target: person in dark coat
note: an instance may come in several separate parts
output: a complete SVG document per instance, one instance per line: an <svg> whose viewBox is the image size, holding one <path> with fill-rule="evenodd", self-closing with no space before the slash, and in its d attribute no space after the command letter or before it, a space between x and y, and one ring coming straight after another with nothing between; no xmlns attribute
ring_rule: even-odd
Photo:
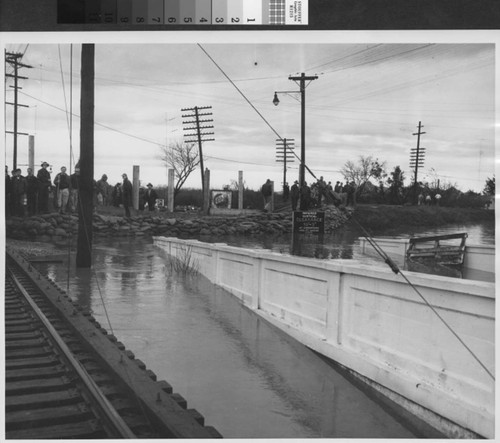
<svg viewBox="0 0 500 443"><path fill-rule="evenodd" d="M130 217L130 206L132 206L132 197L133 189L132 184L128 179L127 174L122 174L123 181L122 188L122 203L124 207L125 211L125 215L126 217Z"/></svg>
<svg viewBox="0 0 500 443"><path fill-rule="evenodd" d="M17 216L24 216L24 209L23 205L24 195L26 192L26 183L25 179L21 174L21 169L17 168L14 172L14 175L11 182L11 188L12 210L12 215Z"/></svg>
<svg viewBox="0 0 500 443"><path fill-rule="evenodd" d="M42 162L42 168L38 171L37 176L39 182L38 201L38 208L40 213L48 213L49 192L51 187L51 177L50 173L47 169L50 165L46 162Z"/></svg>
<svg viewBox="0 0 500 443"><path fill-rule="evenodd" d="M285 182L283 189L283 200L286 201L288 200L290 192L290 188L287 182Z"/></svg>
<svg viewBox="0 0 500 443"><path fill-rule="evenodd" d="M264 200L264 211L266 212L271 210L272 202L271 203L273 192L273 185L270 179L266 179L268 180L262 185L261 190L262 195Z"/></svg>
<svg viewBox="0 0 500 443"><path fill-rule="evenodd" d="M304 184L303 186L300 190L300 209L306 212L309 208L311 200L311 192L310 188L304 180Z"/></svg>
<svg viewBox="0 0 500 443"><path fill-rule="evenodd" d="M11 193L11 178L8 171L8 166L5 166L5 215L6 217L10 215L10 209L11 201L10 203Z"/></svg>
<svg viewBox="0 0 500 443"><path fill-rule="evenodd" d="M140 187L139 190L139 195L138 208L140 212L144 211L146 200L145 193L146 195L146 190L144 187Z"/></svg>
<svg viewBox="0 0 500 443"><path fill-rule="evenodd" d="M158 196L151 183L148 183L144 198L148 205L149 211L154 211L156 202L156 200Z"/></svg>
<svg viewBox="0 0 500 443"><path fill-rule="evenodd" d="M61 172L57 174L54 180L54 184L56 185L57 192L56 196L57 200L57 204L60 213L64 214L67 208L69 200L70 192L70 176L66 173L67 170L65 166L61 167Z"/></svg>
<svg viewBox="0 0 500 443"><path fill-rule="evenodd" d="M292 186L290 191L291 203L292 211L296 211L300 193L299 192L299 184L297 180L296 179L294 183Z"/></svg>
<svg viewBox="0 0 500 443"><path fill-rule="evenodd" d="M37 212L37 202L39 186L39 182L37 178L33 173L33 169L29 168L27 170L28 174L26 178L26 184L27 206L27 211L29 216L34 216Z"/></svg>
<svg viewBox="0 0 500 443"><path fill-rule="evenodd" d="M112 202L113 206L118 207L119 207L122 202L122 194L121 183L116 183L116 184L113 189L112 196Z"/></svg>
<svg viewBox="0 0 500 443"><path fill-rule="evenodd" d="M100 180L98 180L96 185L97 189L97 202L99 206L108 206L109 204L109 200L108 196L109 192L108 189L110 185L107 183L108 178L106 174L103 174Z"/></svg>

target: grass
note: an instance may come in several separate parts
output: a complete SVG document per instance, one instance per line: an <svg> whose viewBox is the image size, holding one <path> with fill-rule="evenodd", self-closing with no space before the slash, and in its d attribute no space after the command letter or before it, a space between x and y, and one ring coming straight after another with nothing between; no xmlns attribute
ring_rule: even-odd
<svg viewBox="0 0 500 443"><path fill-rule="evenodd" d="M171 270L177 273L185 276L188 275L196 275L199 271L199 264L197 260L193 258L192 253L192 246L184 246L182 245L178 247L176 256L168 256L168 263Z"/></svg>

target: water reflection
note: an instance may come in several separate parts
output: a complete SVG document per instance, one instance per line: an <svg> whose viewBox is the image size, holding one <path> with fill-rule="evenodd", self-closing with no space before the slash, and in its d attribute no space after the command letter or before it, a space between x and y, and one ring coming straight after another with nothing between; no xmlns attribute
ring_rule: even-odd
<svg viewBox="0 0 500 443"><path fill-rule="evenodd" d="M254 237L234 237L230 236L205 239L203 241L216 242L222 242L234 246L256 249L266 249L283 254L288 254L325 260L336 259L354 259L362 263L386 267L384 261L376 254L367 255L362 249L360 243L362 232L353 226L347 226L332 233L319 236L303 234L299 235L258 236ZM467 245L494 245L495 239L495 223L480 223L482 224L458 225L450 225L433 229L426 228L418 229L412 229L412 232L391 229L372 233L374 237L391 237L397 239L407 239L413 236L422 236L441 235L462 232L468 232ZM494 274L467 269L451 268L440 266L428 266L416 264L407 269L414 271L457 278L478 279L484 281L494 281ZM403 270L406 266L404 257L391 257Z"/></svg>
<svg viewBox="0 0 500 443"><path fill-rule="evenodd" d="M169 381L179 393L188 400L189 407L199 410L205 417L207 424L213 425L227 438L305 438L309 437L352 438L411 438L416 437L364 393L353 386L315 354L276 329L242 305L237 299L200 276L183 276L173 273L163 252L145 241L123 241L115 244L112 240L99 242L93 254L93 270L72 268L56 263L39 264L43 271L50 272L61 287L66 287L66 276L70 276L70 295L92 311L97 320L109 329L106 319L109 315L114 334L161 378Z"/></svg>

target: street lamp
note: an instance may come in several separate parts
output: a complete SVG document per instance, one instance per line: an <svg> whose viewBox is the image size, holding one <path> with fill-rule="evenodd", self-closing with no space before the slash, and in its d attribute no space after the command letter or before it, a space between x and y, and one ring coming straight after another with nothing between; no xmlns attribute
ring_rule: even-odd
<svg viewBox="0 0 500 443"><path fill-rule="evenodd" d="M304 72L299 76L289 76L289 80L295 81L299 86L299 91L275 91L273 103L276 107L279 103L278 94L283 93L289 94L290 93L301 93L301 98L300 100L301 104L301 154L299 174L299 185L302 190L304 184L305 178L305 97L306 81L310 82L318 78L317 76L306 76Z"/></svg>
<svg viewBox="0 0 500 443"><path fill-rule="evenodd" d="M273 102L273 103L276 107L279 103L279 100L277 94L277 92L275 92Z"/></svg>

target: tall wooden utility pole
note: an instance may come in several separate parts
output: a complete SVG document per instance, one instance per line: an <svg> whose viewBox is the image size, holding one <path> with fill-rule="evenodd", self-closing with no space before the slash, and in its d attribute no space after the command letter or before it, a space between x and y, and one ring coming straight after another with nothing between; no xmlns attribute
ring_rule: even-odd
<svg viewBox="0 0 500 443"><path fill-rule="evenodd" d="M422 167L424 163L425 148L420 148L420 136L426 133L421 131L422 128L421 121L419 121L418 129L418 133L413 133L413 135L417 135L417 147L411 149L410 158L410 167L414 167L414 201L416 205L418 201L418 193L417 195L418 187L418 183L417 179L419 167Z"/></svg>
<svg viewBox="0 0 500 443"><path fill-rule="evenodd" d="M276 139L276 162L283 162L284 166L283 169L283 192L286 184L286 179L287 163L294 162L294 155L293 151L294 147L294 139L282 138L284 139Z"/></svg>
<svg viewBox="0 0 500 443"><path fill-rule="evenodd" d="M306 81L310 83L311 81L316 80L319 76L307 76L302 72L300 76L289 76L289 80L293 80L298 84L300 88L301 100L301 160L299 172L299 181L301 189L303 189L305 178L305 171L306 165L305 154L305 97Z"/></svg>
<svg viewBox="0 0 500 443"><path fill-rule="evenodd" d="M18 84L18 79L27 79L27 77L23 77L19 75L18 71L20 67L29 68L33 67L19 62L22 58L24 54L7 52L5 55L5 61L12 66L14 70L14 74L5 74L6 77L12 77L14 80L14 86L10 86L14 88L14 102L7 102L5 103L14 106L13 139L13 170L17 169L17 153L18 149L17 145L18 129L18 107L28 107L27 105L19 104L18 101L18 90L22 88ZM29 135L24 133L23 133L23 135Z"/></svg>
<svg viewBox="0 0 500 443"><path fill-rule="evenodd" d="M79 220L76 265L82 268L91 268L93 202L94 153L94 64L95 48L94 44L83 44L81 58L81 88L80 111L81 118L80 129L80 163L79 202Z"/></svg>
<svg viewBox="0 0 500 443"><path fill-rule="evenodd" d="M200 126L201 123L213 123L213 119L210 118L200 119L200 117L211 116L212 112L198 112L201 110L211 109L211 106L201 107L196 106L193 108L185 108L180 110L183 112L191 110L192 114L186 114L181 116L184 118L188 118L192 120L183 121L182 123L189 126L182 128L186 131L197 131L193 133L185 133L184 137L188 138L184 141L187 143L198 143L199 148L200 166L201 170L202 190L204 196L205 194L205 187L204 168L202 146L202 142L216 140L213 138L202 138L205 136L214 134L214 132L201 132L206 129L213 129L213 125Z"/></svg>

